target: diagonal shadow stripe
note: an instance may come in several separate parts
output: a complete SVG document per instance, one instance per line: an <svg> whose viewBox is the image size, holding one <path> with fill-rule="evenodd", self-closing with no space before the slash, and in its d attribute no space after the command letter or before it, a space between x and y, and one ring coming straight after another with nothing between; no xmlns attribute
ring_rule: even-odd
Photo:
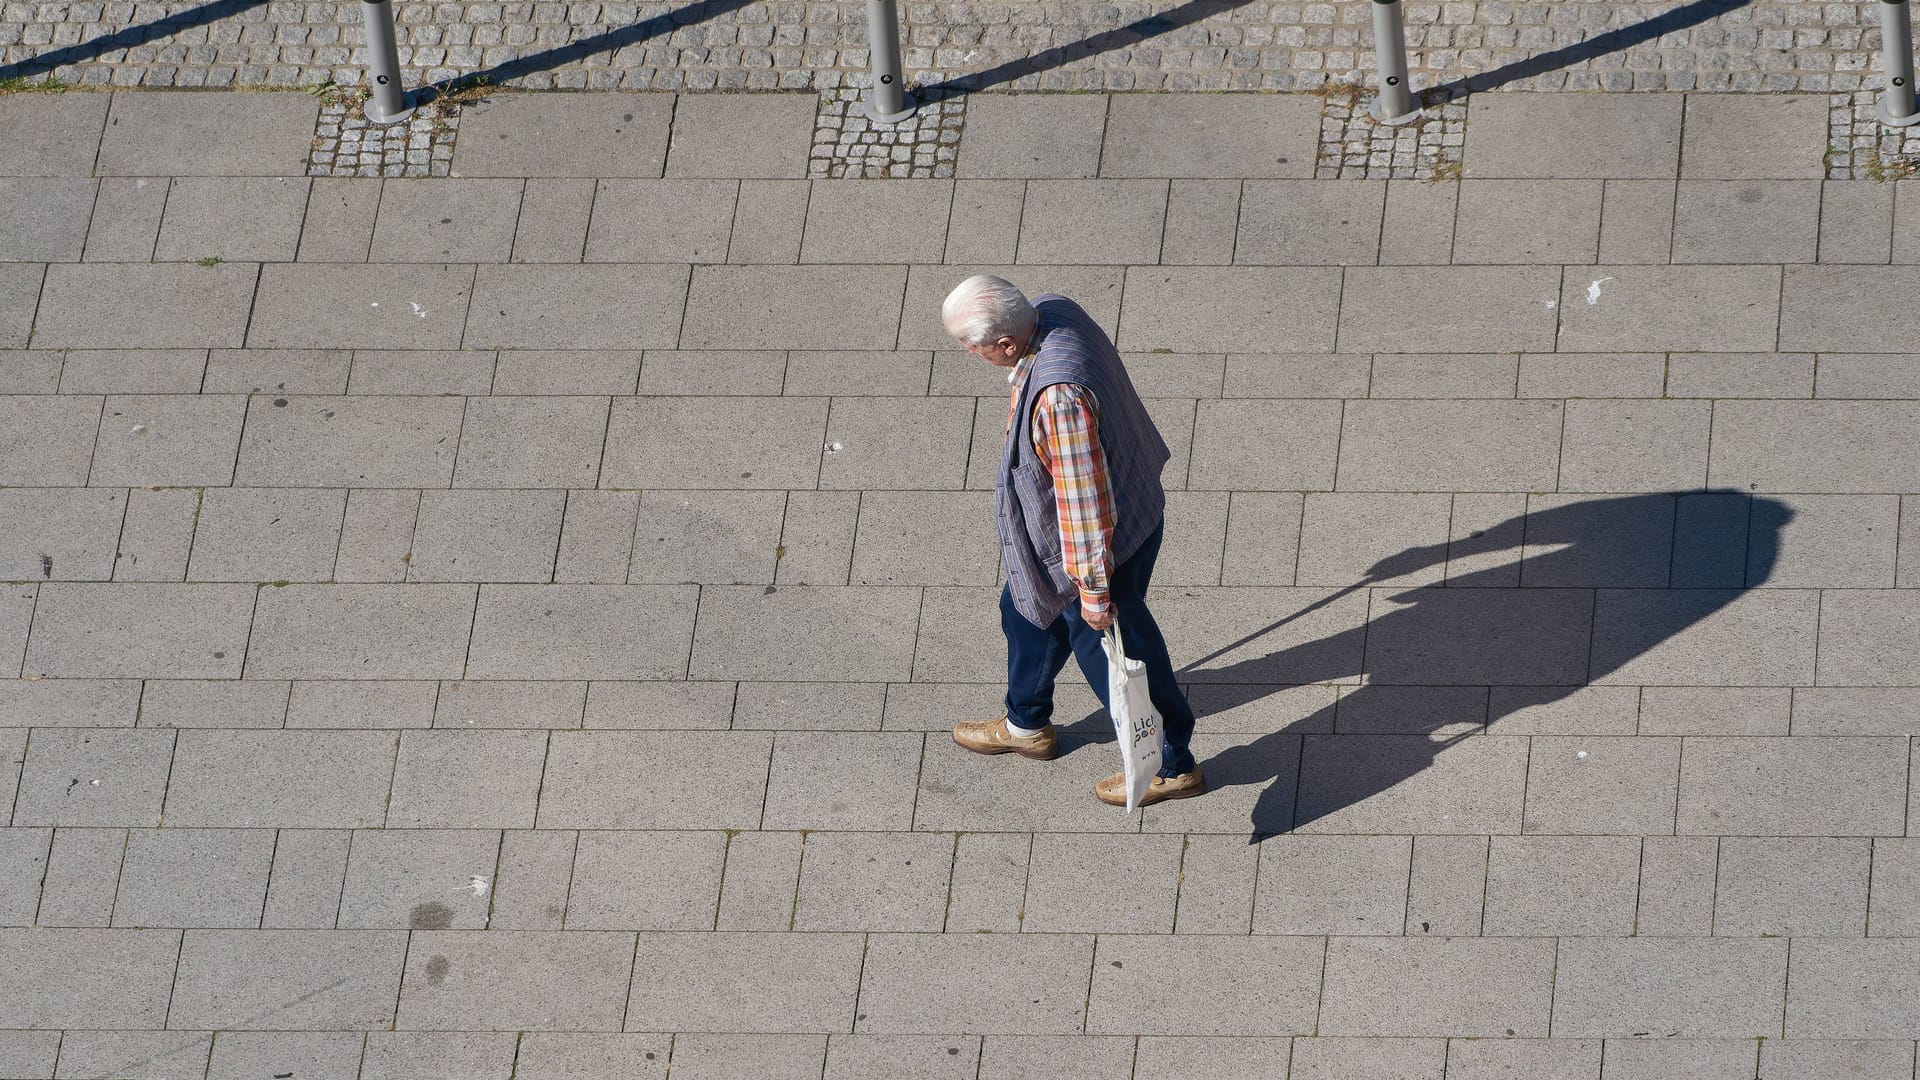
<svg viewBox="0 0 1920 1080"><path fill-rule="evenodd" d="M144 24L126 27L94 39L41 54L32 58L0 67L0 79L9 79L50 73L62 66L85 62L111 51L141 46L163 37L232 17L265 4L267 0L215 0L199 7Z"/></svg>
<svg viewBox="0 0 1920 1080"><path fill-rule="evenodd" d="M977 72L919 88L915 94L922 103L935 103L1051 70L1073 62L1130 46L1244 6L1251 0L1194 0L1181 6L1078 41ZM1429 105L1490 89L1644 43L1676 31L1691 28L1748 5L1752 0L1696 0L1689 4L1638 23L1484 73L1469 76L1424 91L1423 98ZM744 8L756 0L699 0L691 5L632 24L448 80L448 85L470 81L501 82L573 64ZM133 48L179 32L225 19L262 5L267 0L216 0L197 8L0 67L0 79L40 75L120 49Z"/></svg>
<svg viewBox="0 0 1920 1080"><path fill-rule="evenodd" d="M748 6L758 0L699 0L693 4L623 27L512 60L482 71L469 73L444 82L449 86L470 81L502 82L527 75L585 61L589 57L602 53L613 53L626 46L666 35L684 26L694 25Z"/></svg>
<svg viewBox="0 0 1920 1080"><path fill-rule="evenodd" d="M1252 0L1195 0L1187 4L1069 44L1048 49L1025 59L1011 61L983 71L914 89L915 98L922 103L935 103L1053 69L1075 61L1120 49L1244 6Z"/></svg>
<svg viewBox="0 0 1920 1080"><path fill-rule="evenodd" d="M616 52L625 46L663 36L681 27L696 24L745 7L757 0L700 0L694 4L620 28L532 54L447 81L451 84L474 80L499 82L580 62L598 54ZM136 47L185 30L226 19L265 4L268 0L216 0L200 7L145 24L127 27L96 39L44 53L30 59L0 67L0 79L35 76L51 72L62 66L90 61L110 51Z"/></svg>
<svg viewBox="0 0 1920 1080"><path fill-rule="evenodd" d="M1579 62L1636 46L1677 31L1691 28L1748 5L1752 0L1696 0L1691 3L1630 26L1606 32L1591 38L1486 72L1469 76L1422 91L1424 104L1439 104L1573 65Z"/></svg>
<svg viewBox="0 0 1920 1080"><path fill-rule="evenodd" d="M1609 31L1589 39L1480 74L1468 76L1423 92L1426 103L1436 104L1569 66L1581 61L1633 47L1677 31L1691 28L1748 5L1752 0L1697 0L1631 26ZM921 102L935 102L995 86L1138 43L1245 5L1250 0L1196 0L1185 5L1021 60L1012 61L981 72L960 76L915 90Z"/></svg>

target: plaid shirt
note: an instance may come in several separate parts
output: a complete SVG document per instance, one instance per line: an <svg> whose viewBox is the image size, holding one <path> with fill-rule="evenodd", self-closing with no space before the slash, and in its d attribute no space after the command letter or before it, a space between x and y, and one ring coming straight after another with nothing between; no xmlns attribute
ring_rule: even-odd
<svg viewBox="0 0 1920 1080"><path fill-rule="evenodd" d="M1064 571L1079 587L1083 604L1098 613L1109 607L1109 583L1112 570L1111 542L1116 520L1105 457L1099 440L1096 402L1086 388L1066 382L1045 387L1036 401L1031 426L1033 450L1054 481ZM1008 375L1013 387L1009 408L1008 429L1035 357L1028 355Z"/></svg>

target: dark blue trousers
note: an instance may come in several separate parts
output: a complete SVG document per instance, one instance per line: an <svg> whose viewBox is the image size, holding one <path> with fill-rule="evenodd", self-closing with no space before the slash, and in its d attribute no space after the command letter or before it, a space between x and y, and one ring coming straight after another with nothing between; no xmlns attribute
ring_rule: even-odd
<svg viewBox="0 0 1920 1080"><path fill-rule="evenodd" d="M1035 626L1014 608L1009 590L1004 589L1001 601L1002 626L1008 643L1008 690L1005 703L1008 720L1021 728L1042 728L1051 722L1055 681L1071 653L1104 706L1108 706L1108 666L1101 642L1104 635L1085 624L1077 602L1045 629ZM1108 589L1127 656L1146 665L1151 699L1164 720L1163 777L1192 771L1195 763L1189 745L1195 725L1195 715L1177 681L1163 636L1146 605L1145 597L1163 537L1163 527L1155 531L1138 552L1115 568Z"/></svg>

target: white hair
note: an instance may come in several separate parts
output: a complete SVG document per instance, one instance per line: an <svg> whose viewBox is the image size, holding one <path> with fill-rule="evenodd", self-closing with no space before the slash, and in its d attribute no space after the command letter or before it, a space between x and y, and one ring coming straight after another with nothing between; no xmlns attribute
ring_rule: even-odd
<svg viewBox="0 0 1920 1080"><path fill-rule="evenodd" d="M967 278L949 294L943 304L942 314L945 327L950 335L968 345L990 344L1004 337L1019 339L1031 333L1036 325L1037 313L1018 287L998 276L981 274Z"/></svg>

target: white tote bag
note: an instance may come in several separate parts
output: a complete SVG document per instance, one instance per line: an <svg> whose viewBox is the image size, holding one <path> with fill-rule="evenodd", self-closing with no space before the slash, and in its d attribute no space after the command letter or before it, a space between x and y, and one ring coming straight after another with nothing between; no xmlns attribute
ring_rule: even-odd
<svg viewBox="0 0 1920 1080"><path fill-rule="evenodd" d="M1127 792L1127 811L1134 811L1162 765L1162 721L1152 705L1145 665L1125 655L1116 624L1108 629L1103 641L1109 668L1109 696L1110 710L1122 756Z"/></svg>

